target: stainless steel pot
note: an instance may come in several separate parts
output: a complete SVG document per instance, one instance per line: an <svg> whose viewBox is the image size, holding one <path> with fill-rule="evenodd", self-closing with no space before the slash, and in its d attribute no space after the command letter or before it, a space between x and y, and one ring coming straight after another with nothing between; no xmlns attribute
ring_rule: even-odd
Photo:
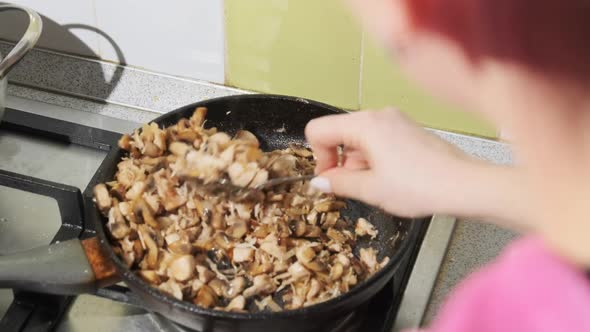
<svg viewBox="0 0 590 332"><path fill-rule="evenodd" d="M13 10L19 10L25 12L29 19L29 25L24 35L21 39L8 54L5 58L2 58L2 54L0 54L0 122L3 117L6 99L7 75L29 50L33 48L40 36L42 29L42 21L39 15L34 11L28 8L10 4L6 4L4 5L0 5L0 11Z"/></svg>

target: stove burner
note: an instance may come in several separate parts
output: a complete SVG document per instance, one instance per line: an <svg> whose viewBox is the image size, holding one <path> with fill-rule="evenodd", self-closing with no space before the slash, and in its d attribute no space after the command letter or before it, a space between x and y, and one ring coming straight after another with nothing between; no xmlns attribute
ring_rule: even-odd
<svg viewBox="0 0 590 332"><path fill-rule="evenodd" d="M12 188L54 198L57 202L61 219L61 225L51 242L62 241L74 238L85 237L85 232L94 232L84 225L82 194L78 188L11 172L0 170L0 186ZM0 130L14 131L102 150L108 150L113 143L117 141L118 134L19 111L7 109L3 120L0 124ZM47 331L52 330L70 304L72 297L40 294L14 290L14 300L0 321L0 331L6 332L35 330L40 331Z"/></svg>

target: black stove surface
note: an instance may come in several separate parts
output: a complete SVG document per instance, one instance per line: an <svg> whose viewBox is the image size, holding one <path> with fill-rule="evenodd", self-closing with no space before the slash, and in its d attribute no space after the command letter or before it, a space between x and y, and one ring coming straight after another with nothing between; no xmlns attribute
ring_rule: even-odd
<svg viewBox="0 0 590 332"><path fill-rule="evenodd" d="M0 135L4 132L10 132L41 137L45 139L107 152L115 145L120 134L109 131L45 117L17 110L7 109L4 120L0 123ZM400 302L416 256L428 225L426 221L422 223L422 231L417 242L411 247L411 253L403 260L391 281L376 296L349 315L335 322L329 330L334 331L391 331ZM78 188L0 169L0 187L7 187L54 198L57 202L61 219L61 226L53 237L52 242L76 238L85 238L94 235L93 227L84 223L82 193ZM14 290L14 299L5 314L0 319L0 331L5 332L54 331L67 311L74 297L47 295ZM118 285L101 289L95 295L103 298L141 308L141 302L124 286ZM184 330L182 327L174 330ZM168 330L164 327L159 330ZM175 325L168 323L170 327Z"/></svg>

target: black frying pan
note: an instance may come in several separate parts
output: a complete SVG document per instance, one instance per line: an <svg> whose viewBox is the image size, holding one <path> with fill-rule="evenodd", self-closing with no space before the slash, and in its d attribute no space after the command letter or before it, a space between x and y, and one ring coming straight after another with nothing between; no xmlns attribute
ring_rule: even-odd
<svg viewBox="0 0 590 332"><path fill-rule="evenodd" d="M380 259L387 255L391 260L384 268L367 280L341 296L328 301L301 309L279 312L236 313L205 309L169 296L152 287L127 268L112 249L104 229L106 221L95 207L89 194L85 194L85 218L95 223L98 237L85 240L72 240L14 255L0 257L0 287L20 288L48 293L71 294L94 292L100 287L122 280L139 297L143 306L187 327L203 331L321 331L338 319L345 316L374 296L390 280L403 258L409 254L409 247L415 242L419 232L419 221L402 219L384 213L379 210L355 201L349 201L343 216L355 221L359 216L367 217L380 232L375 240L362 239L357 246L378 248ZM207 100L186 106L157 118L154 122L163 127L174 124L183 117L190 117L197 106L208 107L206 127L216 127L231 134L241 129L250 130L258 137L264 150L284 148L290 143L304 143L304 127L312 118L344 112L336 108L316 102L292 97L269 95L240 95ZM109 181L114 177L118 163L125 152L118 148L113 148L97 171L89 186Z"/></svg>

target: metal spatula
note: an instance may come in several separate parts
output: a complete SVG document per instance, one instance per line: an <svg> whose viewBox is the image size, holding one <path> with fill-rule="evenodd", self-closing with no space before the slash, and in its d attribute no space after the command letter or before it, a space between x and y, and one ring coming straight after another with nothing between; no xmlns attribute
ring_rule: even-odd
<svg viewBox="0 0 590 332"><path fill-rule="evenodd" d="M213 194L220 195L228 195L228 196L238 200L243 200L252 197L256 197L256 194L264 190L283 184L310 180L316 176L314 175L305 175L301 176L281 177L271 179L255 187L244 187L233 185L229 179L223 179L219 181L209 183L204 185L207 191Z"/></svg>

